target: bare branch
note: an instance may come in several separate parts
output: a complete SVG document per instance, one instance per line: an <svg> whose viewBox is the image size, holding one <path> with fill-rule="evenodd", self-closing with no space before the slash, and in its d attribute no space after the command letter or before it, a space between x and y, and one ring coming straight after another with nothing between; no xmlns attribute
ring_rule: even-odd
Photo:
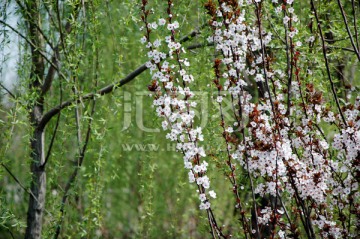
<svg viewBox="0 0 360 239"><path fill-rule="evenodd" d="M14 180L23 190L31 195L35 198L35 197L30 190L27 189L19 180L10 170L4 163L0 163L0 164L5 170Z"/></svg>
<svg viewBox="0 0 360 239"><path fill-rule="evenodd" d="M60 120L61 112L59 112L55 126L51 139L46 156L45 161L42 166L44 168L49 160L51 153L52 147L54 143L57 131L59 126ZM63 97L62 84L60 80L60 103L62 103Z"/></svg>
<svg viewBox="0 0 360 239"><path fill-rule="evenodd" d="M9 90L1 83L0 82L0 87L4 89L11 97L15 99L17 97Z"/></svg>
<svg viewBox="0 0 360 239"><path fill-rule="evenodd" d="M313 0L311 0L310 4L315 16L322 44L322 49L326 67L326 69L329 81L330 81L331 88L337 107L342 119L343 123L346 125L347 125L346 121L341 109L338 99L333 81L331 76L330 69L327 57L326 48L324 37L320 23L320 21Z"/></svg>
<svg viewBox="0 0 360 239"><path fill-rule="evenodd" d="M23 190L34 198L34 200L38 202L37 198L35 196L31 190L26 188L20 181L11 171L5 164L1 162L0 164L5 170L13 179ZM51 217L52 215L49 211L45 210Z"/></svg>
<svg viewBox="0 0 360 239"><path fill-rule="evenodd" d="M354 50L354 49L342 47L332 46L327 46L327 48L332 49L342 49L340 50L351 52L356 53Z"/></svg>
<svg viewBox="0 0 360 239"><path fill-rule="evenodd" d="M352 4L353 18L353 23L355 31L355 35L356 45L358 49L359 52L359 44L358 33L357 24L356 13L354 0L351 0Z"/></svg>
<svg viewBox="0 0 360 239"><path fill-rule="evenodd" d="M345 14L343 7L340 0L336 1L338 2L339 8L340 8L344 23L345 24L348 35L350 38L350 40L355 52L358 59L360 62L360 57L359 50L356 46L351 33L349 27L346 15ZM356 20L355 19L355 24L356 24ZM356 29L356 25L355 26ZM357 38L357 35L356 36Z"/></svg>

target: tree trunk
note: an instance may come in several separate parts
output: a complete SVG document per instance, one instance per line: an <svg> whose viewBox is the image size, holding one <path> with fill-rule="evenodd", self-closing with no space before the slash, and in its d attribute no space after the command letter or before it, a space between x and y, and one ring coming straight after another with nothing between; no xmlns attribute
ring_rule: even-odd
<svg viewBox="0 0 360 239"><path fill-rule="evenodd" d="M44 59L41 52L44 48L44 38L39 30L41 26L40 10L39 8L40 4L39 0L25 1L24 17L27 19L29 37L32 43L30 46L31 50L32 66L31 66L29 90L36 93L35 103L29 107L30 115L29 113L30 123L33 130L33 134L30 141L31 151L31 167L32 179L30 188L31 192L29 200L27 216L27 226L25 235L25 239L41 239L43 213L45 208L46 180L46 176L44 164L45 160L44 145L44 131L43 127L39 128L39 123L42 117L44 109L44 97L41 91L41 87L43 83L44 79L45 66Z"/></svg>
<svg viewBox="0 0 360 239"><path fill-rule="evenodd" d="M29 200L27 216L27 227L25 237L25 239L41 239L42 223L42 219L45 206L46 184L46 174L45 169L43 166L45 161L44 144L44 130L42 129L38 130L37 125L38 119L40 119L42 115L42 107L40 105L36 106L31 114L31 120L34 124L33 123L34 130L33 137L31 140L31 160L32 158L31 167L32 176L31 189L32 194L30 196Z"/></svg>

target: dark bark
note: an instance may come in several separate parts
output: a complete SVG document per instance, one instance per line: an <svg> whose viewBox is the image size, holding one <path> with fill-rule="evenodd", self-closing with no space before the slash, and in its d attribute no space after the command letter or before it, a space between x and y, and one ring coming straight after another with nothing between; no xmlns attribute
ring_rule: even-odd
<svg viewBox="0 0 360 239"><path fill-rule="evenodd" d="M43 102L44 100L40 93L41 87L44 77L44 72L45 68L44 59L41 52L44 47L44 38L39 30L41 25L39 6L39 1L37 0L26 2L26 12L23 12L24 16L27 22L29 38L34 43L31 46L31 56L32 62L30 77L29 90L37 93L38 97L34 98L34 103L28 106L30 114L29 116L31 125L33 129L33 134L30 142L31 152L31 164L30 168L32 175L32 179L30 189L32 193L29 198L27 217L27 226L25 236L26 239L41 239L42 221L45 204L46 184L46 174L43 165L45 160L44 149L44 139L45 137L43 129L37 129L43 113Z"/></svg>
<svg viewBox="0 0 360 239"><path fill-rule="evenodd" d="M31 140L31 145L32 151L31 155L32 159L31 166L32 177L31 188L30 188L32 193L29 200L27 218L27 225L25 237L27 239L37 239L41 238L42 225L42 221L45 205L46 183L46 175L45 168L42 166L45 160L44 151L44 132L42 131L35 130L33 137Z"/></svg>

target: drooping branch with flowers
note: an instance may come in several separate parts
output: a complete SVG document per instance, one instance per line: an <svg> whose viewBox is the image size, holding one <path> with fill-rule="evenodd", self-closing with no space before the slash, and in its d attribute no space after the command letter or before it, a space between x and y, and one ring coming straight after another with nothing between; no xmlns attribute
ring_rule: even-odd
<svg viewBox="0 0 360 239"><path fill-rule="evenodd" d="M150 70L152 77L151 84L147 87L153 94L154 100L153 104L159 117L163 119L162 126L164 130L171 130L167 133L166 138L177 143L176 148L183 153L184 166L188 171L189 183L197 183L200 202L200 209L207 211L208 218L213 236L218 235L223 235L218 225L211 209L210 197L216 198L216 193L210 189L210 180L206 174L208 163L201 159L206 156L204 149L199 143L204 140L201 127L194 126L194 118L195 114L192 108L196 107L196 103L189 100L195 95L190 89L190 85L194 80L193 76L186 71L190 66L188 59L182 58L181 53L184 49L176 38L177 36L176 31L179 27L179 23L173 19L172 10L172 3L168 0L167 13L167 21L163 18L151 23L147 20L152 12L146 9L147 1L142 0L142 19L145 25L145 35L141 40L148 50L147 54L149 59L146 65ZM151 32L159 27L166 27L169 35L165 37L165 49L166 53L161 51L162 39L151 40ZM167 57L172 58L171 62L166 60Z"/></svg>
<svg viewBox="0 0 360 239"><path fill-rule="evenodd" d="M166 138L177 143L177 148L184 156L184 166L188 173L190 183L196 183L200 200L199 209L206 210L212 238L227 238L236 233L244 238L356 238L359 234L360 206L359 194L360 162L360 94L355 86L346 86L345 97L340 94L339 85L334 82L329 57L330 52L316 4L312 0L308 6L311 17L311 24L304 27L297 14L302 10L299 1L287 0L262 1L208 0L202 8L208 13L209 45L214 47L215 54L210 59L213 63L212 75L207 78L217 91L217 100L220 118L219 127L225 144L223 160L227 166L227 176L233 190L235 214L240 223L237 233L220 227L211 203L216 194L210 187L210 180L206 174L209 161L202 145L208 140L202 134L202 129L196 125L194 109L198 106L193 101L196 78L191 75L191 60L184 57L185 51L178 39L179 25L172 8L178 2L169 0L163 1L166 11L157 19L147 0L143 0L141 5L144 36L141 40L146 49L149 60L146 64L152 74L148 88L154 100L153 104L157 114L162 120L163 129L168 131ZM239 181L245 175L251 203L247 203L240 192L241 188ZM322 52L322 65L312 65L312 55L319 48ZM226 98L231 105L232 119L225 118L223 110ZM316 79L312 72L324 70L321 79ZM329 94L319 89L323 84L329 86ZM217 200L221 200L221 189L214 189L217 193ZM356 54L359 50L349 35Z"/></svg>

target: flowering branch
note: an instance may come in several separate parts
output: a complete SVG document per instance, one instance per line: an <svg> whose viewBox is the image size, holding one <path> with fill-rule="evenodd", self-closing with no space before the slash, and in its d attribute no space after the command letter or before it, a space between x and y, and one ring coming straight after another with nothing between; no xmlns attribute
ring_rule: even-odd
<svg viewBox="0 0 360 239"><path fill-rule="evenodd" d="M211 78L217 90L216 100L219 106L221 136L224 140L226 158L224 162L234 195L243 237L248 238L288 238L301 238L303 233L308 238L315 238L319 235L324 238L354 237L351 233L354 215L359 218L359 213L354 209L360 207L354 198L358 185L360 147L359 142L360 119L359 115L360 97L352 105L349 100L341 107L335 88L335 83L332 79L325 40L321 27L318 13L312 0L311 5L316 21L332 95L336 102L337 114L331 111L331 107L325 105L325 93L317 89L311 74L312 65L303 73L305 63L316 48L315 36L309 37L309 53L302 47L299 19L295 13L296 6L294 0L273 0L269 3L261 0L241 1L208 0L204 7L210 16L209 25L213 33L206 39L215 49L215 59L212 59L215 77ZM167 136L170 140L178 142L179 148L185 156L185 167L189 169L190 182L194 182L204 177L206 169L198 171L197 167L202 167L201 158L206 156L196 151L189 154L189 148L183 149L184 143L191 143L191 149L197 148L200 140L199 136L193 133L194 127L192 117L188 117L193 106L187 101L194 96L188 87L195 78L188 74L191 65L188 60L182 58L182 46L176 42L176 34L179 24L173 20L172 9L172 1L167 1L167 20L161 19L157 22L149 23L148 18L150 13L143 1L143 21L147 32L142 40L148 49L149 62L147 64L151 71L153 80L148 87L154 94L154 104L159 117L164 118L163 127L172 131ZM275 21L280 20L282 27L276 35L286 34L275 42L271 32L267 32L268 23L264 11L274 11ZM171 35L165 37L169 53L162 53L160 39L152 41L149 33L166 24ZM239 183L242 171L248 176L247 187L251 192L252 202L250 207L245 203L240 192L243 187ZM210 204L200 204L200 209L208 209L208 217L213 237L218 233L222 235L214 220ZM198 184L201 201L208 203L204 185L201 180ZM335 134L333 144L327 134L328 128L333 125L340 131ZM226 102L232 111L230 119L225 118ZM169 54L170 62L162 61L163 56ZM270 28L274 31L274 27L270 21ZM315 35L310 24L310 32ZM248 217L251 211L251 222Z"/></svg>
<svg viewBox="0 0 360 239"><path fill-rule="evenodd" d="M150 23L148 19L151 13L147 8L147 0L143 0L141 8L142 14L142 20L145 25L145 34L140 41L149 49L147 54L149 59L145 66L150 69L152 80L148 88L154 95L154 104L158 116L163 119L162 124L163 130L170 129L170 133L166 134L167 139L177 142L177 149L183 153L184 157L184 167L189 170L188 174L190 183L196 182L198 189L200 204L199 209L207 211L208 220L211 230L211 234L213 238L226 238L221 229L217 224L216 220L212 211L209 197L216 198L215 191L207 191L210 187L210 180L206 174L208 163L200 159L206 156L203 147L198 146L198 142L203 140L202 129L199 127L194 128L194 118L195 114L192 108L196 106L196 102L190 102L190 99L194 97L194 93L189 89L190 83L195 80L192 75L188 73L186 68L190 66L188 59L181 57L181 52L186 52L179 42L176 41L176 31L179 27L179 23L173 20L172 7L173 4L171 0L167 0L167 20L161 18L154 22ZM161 49L162 39L151 40L151 35L152 31L165 26L171 34L164 39L167 45L166 54ZM174 65L164 59L168 56L174 60ZM181 81L181 85L177 84Z"/></svg>

